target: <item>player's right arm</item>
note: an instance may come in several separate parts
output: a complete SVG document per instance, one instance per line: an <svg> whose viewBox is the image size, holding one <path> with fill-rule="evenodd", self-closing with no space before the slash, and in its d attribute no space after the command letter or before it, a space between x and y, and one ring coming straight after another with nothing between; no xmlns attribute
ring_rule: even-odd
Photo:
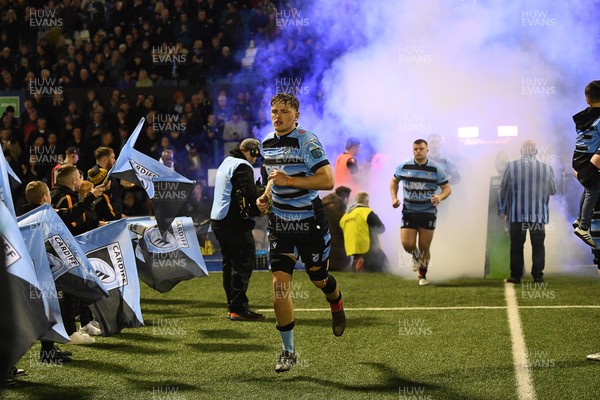
<svg viewBox="0 0 600 400"><path fill-rule="evenodd" d="M257 198L256 203L257 206L261 213L262 214L264 214L268 212L271 199L271 189L273 182L273 180L269 179L266 187L264 192L261 196Z"/></svg>
<svg viewBox="0 0 600 400"><path fill-rule="evenodd" d="M390 191L392 199L392 204L393 208L398 208L400 205L400 201L397 196L397 195L399 188L399 184L400 180L395 177L397 176L394 176L391 181L390 186Z"/></svg>

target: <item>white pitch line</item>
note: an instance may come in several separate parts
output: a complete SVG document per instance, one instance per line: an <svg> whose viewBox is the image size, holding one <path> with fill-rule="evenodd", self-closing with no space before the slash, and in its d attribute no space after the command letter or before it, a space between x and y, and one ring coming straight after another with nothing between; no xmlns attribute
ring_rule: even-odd
<svg viewBox="0 0 600 400"><path fill-rule="evenodd" d="M517 383L517 392L519 400L535 400L536 396L533 384L531 373L529 366L527 350L520 317L515 288L513 284L507 283L505 286L505 298L507 305L507 313L511 336L513 360Z"/></svg>
<svg viewBox="0 0 600 400"><path fill-rule="evenodd" d="M448 306L446 307L353 307L343 308L347 311L426 311L449 310L503 310L509 308L506 306ZM596 309L600 309L600 305L549 305L545 306L518 306L519 309ZM294 312L317 312L330 311L330 308L296 308ZM271 308L269 309L258 309L257 312L271 312L275 311Z"/></svg>

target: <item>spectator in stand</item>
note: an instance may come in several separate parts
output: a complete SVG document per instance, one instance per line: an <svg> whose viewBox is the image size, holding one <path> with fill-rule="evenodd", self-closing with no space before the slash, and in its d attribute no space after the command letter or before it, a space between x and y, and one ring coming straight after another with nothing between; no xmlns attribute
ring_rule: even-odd
<svg viewBox="0 0 600 400"><path fill-rule="evenodd" d="M136 80L132 78L131 73L130 71L125 71L122 79L118 82L117 87L121 90L135 88L136 86Z"/></svg>
<svg viewBox="0 0 600 400"><path fill-rule="evenodd" d="M192 191L184 208L185 212L185 215L191 217L195 224L206 223L210 218L210 214L212 206L212 199L206 194L204 189L206 185L205 181L201 179L198 179Z"/></svg>
<svg viewBox="0 0 600 400"><path fill-rule="evenodd" d="M32 131L26 142L26 146L31 146L34 141L39 137L41 137L45 140L47 140L48 136L51 131L47 128L47 121L45 117L38 117L36 121L36 129Z"/></svg>
<svg viewBox="0 0 600 400"><path fill-rule="evenodd" d="M188 18L187 12L181 12L178 22L174 26L174 39L182 44L183 48L190 48L192 44L193 39L192 32L192 26Z"/></svg>
<svg viewBox="0 0 600 400"><path fill-rule="evenodd" d="M141 216L150 215L150 211L145 206L131 191L127 190L124 194L123 199L123 214L127 216Z"/></svg>
<svg viewBox="0 0 600 400"><path fill-rule="evenodd" d="M182 174L188 178L198 181L200 179L206 176L206 173L203 168L202 161L202 157L198 153L197 149L194 143L189 143L186 147L186 156L183 162L183 168L184 170Z"/></svg>
<svg viewBox="0 0 600 400"><path fill-rule="evenodd" d="M192 95L191 99L192 105L195 111L197 111L200 115L204 124L206 123L208 115L212 113L213 108L213 104L211 100L206 96L206 93L202 88Z"/></svg>
<svg viewBox="0 0 600 400"><path fill-rule="evenodd" d="M63 160L57 163L55 167L52 169L50 177L50 188L53 189L56 183L56 179L59 168L66 164L77 165L79 158L79 148L75 147L69 147L66 151Z"/></svg>
<svg viewBox="0 0 600 400"><path fill-rule="evenodd" d="M92 121L87 125L86 130L84 136L85 140L89 142L92 146L96 147L100 141L102 132L104 132L108 128L106 123L101 112L99 111L94 111L92 114Z"/></svg>
<svg viewBox="0 0 600 400"><path fill-rule="evenodd" d="M234 57L231 52L231 50L228 46L224 46L221 50L220 56L216 59L216 73L218 78L225 79L230 79L238 72L240 68L240 64Z"/></svg>
<svg viewBox="0 0 600 400"><path fill-rule="evenodd" d="M215 168L219 165L222 159L223 138L221 129L216 122L216 118L213 114L209 114L207 118L207 122L204 127L201 135L203 147L202 146L201 152L207 160L208 167Z"/></svg>
<svg viewBox="0 0 600 400"><path fill-rule="evenodd" d="M249 128L247 122L241 119L239 112L236 110L234 110L231 119L226 122L224 126L223 134L224 146L224 157L228 156L230 151L238 147L239 142L244 139L249 137Z"/></svg>
<svg viewBox="0 0 600 400"><path fill-rule="evenodd" d="M227 2L227 11L224 16L222 22L222 29L223 29L226 41L231 44L232 48L235 50L239 49L242 43L242 31L243 23L242 18L237 8L237 4L234 2Z"/></svg>
<svg viewBox="0 0 600 400"><path fill-rule="evenodd" d="M220 129L223 129L226 121L230 119L231 113L231 109L228 105L228 99L225 92L223 90L219 95L217 101L217 106L214 111L215 119L216 117L216 122Z"/></svg>
<svg viewBox="0 0 600 400"><path fill-rule="evenodd" d="M210 44L211 38L217 34L217 30L213 21L208 21L206 10L200 8L197 13L197 21L195 21L192 27L193 33L193 37L199 39L205 45Z"/></svg>
<svg viewBox="0 0 600 400"><path fill-rule="evenodd" d="M104 66L104 70L107 75L107 81L113 85L117 83L125 70L125 61L118 50L113 50L109 60L105 62Z"/></svg>
<svg viewBox="0 0 600 400"><path fill-rule="evenodd" d="M137 88L151 87L155 84L153 82L148 75L147 71L143 68L139 70L138 80L136 81L135 86Z"/></svg>
<svg viewBox="0 0 600 400"><path fill-rule="evenodd" d="M147 124L145 134L138 139L136 143L136 149L150 157L154 158L157 150L159 146L160 136L155 132L153 124Z"/></svg>
<svg viewBox="0 0 600 400"><path fill-rule="evenodd" d="M188 54L190 65L188 69L188 80L190 85L204 85L210 68L210 61L206 52L203 47L203 41L199 39L195 39L190 53Z"/></svg>
<svg viewBox="0 0 600 400"><path fill-rule="evenodd" d="M185 172L183 168L179 163L175 161L175 151L171 149L167 149L162 151L159 161L162 164L173 171L185 176Z"/></svg>

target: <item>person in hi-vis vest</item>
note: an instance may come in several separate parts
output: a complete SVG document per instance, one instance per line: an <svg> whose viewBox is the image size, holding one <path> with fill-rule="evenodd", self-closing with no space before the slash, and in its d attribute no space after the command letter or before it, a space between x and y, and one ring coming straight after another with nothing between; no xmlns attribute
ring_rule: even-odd
<svg viewBox="0 0 600 400"><path fill-rule="evenodd" d="M369 208L369 195L365 192L359 192L356 196L356 202L340 220L340 225L343 231L344 237L344 243L347 255L353 256L353 269L358 272L364 271L371 272L384 272L389 270L390 265L387 257L381 248L379 241L379 234L385 232L385 226L375 212Z"/></svg>
<svg viewBox="0 0 600 400"><path fill-rule="evenodd" d="M223 259L223 286L226 293L228 308L228 319L233 320L254 321L264 319L264 315L256 313L250 310L246 293L251 275L256 263L256 254L254 238L252 232L255 225L254 217L261 214L256 204L258 194L254 179L254 171L252 166L260 156L260 142L255 139L244 139L237 149L232 150L218 168L215 180L214 198L211 213L211 227L220 245Z"/></svg>

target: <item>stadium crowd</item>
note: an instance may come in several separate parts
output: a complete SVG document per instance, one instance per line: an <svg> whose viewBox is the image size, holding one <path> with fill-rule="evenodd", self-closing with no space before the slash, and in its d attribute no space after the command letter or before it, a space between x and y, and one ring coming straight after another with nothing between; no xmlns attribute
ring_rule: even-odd
<svg viewBox="0 0 600 400"><path fill-rule="evenodd" d="M165 157L169 166L205 187L208 169L217 167L230 150L245 138L253 137L271 122L262 110L268 106L254 85L240 85L239 76L252 73L253 54L278 38L280 29L275 22L277 9L271 0L222 1L218 0L135 0L131 2L110 0L15 1L2 0L0 4L0 90L19 97L21 106L7 106L1 116L0 135L4 154L12 168L21 178L23 184L15 188L15 199L24 197L23 190L31 180L40 180L52 185L51 170L64 159L67 148L77 148L79 158L77 167L85 173L95 164L94 151L101 146L112 148L117 155L140 119L145 116L146 123L135 148L152 157L164 162L165 149L171 152ZM289 46L286 51L297 51L298 46Z"/></svg>

